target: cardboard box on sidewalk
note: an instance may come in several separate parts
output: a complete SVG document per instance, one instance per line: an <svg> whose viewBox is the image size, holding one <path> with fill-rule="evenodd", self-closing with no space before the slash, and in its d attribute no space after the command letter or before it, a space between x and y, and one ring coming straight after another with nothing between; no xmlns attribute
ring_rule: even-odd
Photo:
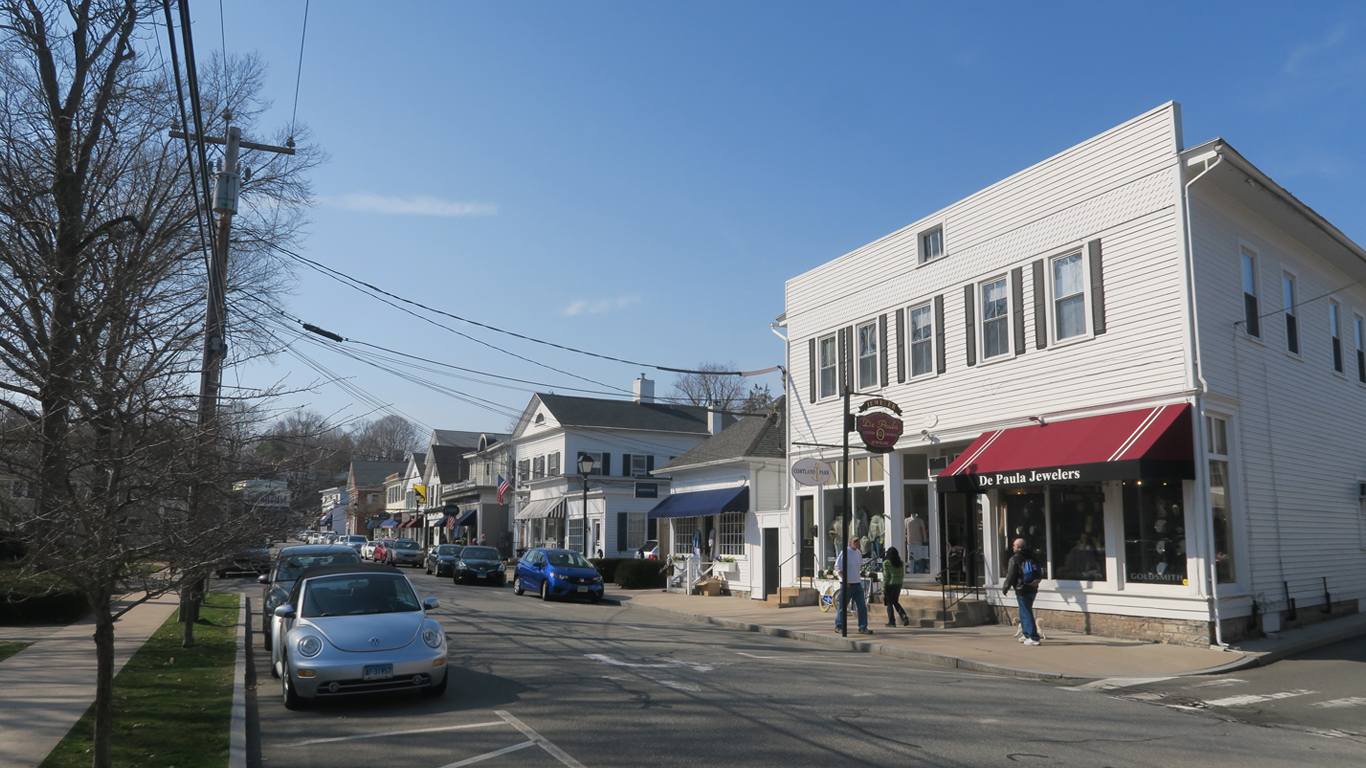
<svg viewBox="0 0 1366 768"><path fill-rule="evenodd" d="M710 578L706 578L699 582L695 588L695 594L705 596L720 596L722 589L721 581Z"/></svg>

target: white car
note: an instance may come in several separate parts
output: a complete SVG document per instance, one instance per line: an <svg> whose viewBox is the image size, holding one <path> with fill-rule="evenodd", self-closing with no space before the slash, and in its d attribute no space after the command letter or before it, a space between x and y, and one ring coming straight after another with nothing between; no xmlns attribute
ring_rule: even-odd
<svg viewBox="0 0 1366 768"><path fill-rule="evenodd" d="M428 696L441 696L447 688L447 640L439 623L425 614L440 604L434 596L419 602L410 580L394 567L377 564L341 564L308 569L297 580L287 603L276 608L275 614L282 621L272 644L272 674L281 678L285 706L290 709L303 709L315 699L386 691L418 690Z"/></svg>
<svg viewBox="0 0 1366 768"><path fill-rule="evenodd" d="M362 559L369 560L374 560L374 552L378 545L378 541L368 540L363 544L361 545L359 553Z"/></svg>

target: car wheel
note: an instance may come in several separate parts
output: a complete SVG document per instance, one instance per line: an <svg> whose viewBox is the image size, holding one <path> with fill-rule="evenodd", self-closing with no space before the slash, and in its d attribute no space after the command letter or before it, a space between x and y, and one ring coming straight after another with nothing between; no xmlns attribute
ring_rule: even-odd
<svg viewBox="0 0 1366 768"><path fill-rule="evenodd" d="M540 599L547 602L550 598L550 594L548 580L543 580L540 589Z"/></svg>
<svg viewBox="0 0 1366 768"><path fill-rule="evenodd" d="M449 668L446 672L441 682L433 686L429 686L423 689L422 693L426 696L433 697L439 697L445 694L450 676Z"/></svg>
<svg viewBox="0 0 1366 768"><path fill-rule="evenodd" d="M524 590L522 582L519 577L514 577L513 582L513 588L514 594L520 596L524 594Z"/></svg>
<svg viewBox="0 0 1366 768"><path fill-rule="evenodd" d="M306 708L308 704L308 699L297 694L296 690L292 684L292 678L286 665L281 676L284 704L287 709L296 711Z"/></svg>

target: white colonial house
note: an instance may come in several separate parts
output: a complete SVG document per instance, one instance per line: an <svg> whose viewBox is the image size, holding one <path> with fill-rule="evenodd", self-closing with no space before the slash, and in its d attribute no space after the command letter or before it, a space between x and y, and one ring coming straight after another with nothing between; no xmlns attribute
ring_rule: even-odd
<svg viewBox="0 0 1366 768"><path fill-rule="evenodd" d="M876 455L857 450L850 468L855 526L882 547L901 547L912 582L934 587L934 578L974 591L1010 616L1000 590L1011 539L1026 538L1049 571L1036 605L1046 626L1191 644L1221 642L1361 610L1366 599L1366 435L1359 427L1366 419L1366 252L1219 138L1188 149L1183 139L1179 105L1169 102L786 283L785 323L789 336L791 456L835 458L841 440L842 387L850 386L854 405L876 396L901 404L906 430L892 454ZM794 516L810 514L816 525L791 527L826 565L842 495L832 484L818 492L795 486Z"/></svg>
<svg viewBox="0 0 1366 768"><path fill-rule="evenodd" d="M745 416L655 470L657 475L671 476L670 494L647 513L649 522L658 526L661 558L672 555L693 556L694 542L699 543L700 556L726 584L732 595L764 600L795 580L799 569L792 519L788 512L788 479L786 459L785 401L782 397L763 413Z"/></svg>
<svg viewBox="0 0 1366 768"><path fill-rule="evenodd" d="M651 477L653 471L734 421L734 416L718 414L709 421L707 408L655 402L652 380L636 379L633 400L615 400L548 394L533 395L512 436L515 454L517 507L514 526L515 546L519 549L537 546L565 547L595 556L628 557L653 534L646 515L669 490L669 479ZM583 478L578 475L578 458L587 455L594 461L585 497Z"/></svg>

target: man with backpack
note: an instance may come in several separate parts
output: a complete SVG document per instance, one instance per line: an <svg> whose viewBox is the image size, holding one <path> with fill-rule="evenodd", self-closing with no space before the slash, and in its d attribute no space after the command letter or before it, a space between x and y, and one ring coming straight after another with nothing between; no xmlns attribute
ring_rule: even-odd
<svg viewBox="0 0 1366 768"><path fill-rule="evenodd" d="M1011 589L1015 589L1022 633L1021 642L1026 645L1037 646L1041 644L1033 611L1033 605L1037 592L1039 583L1043 577L1043 571L1024 539L1020 538L1013 541L1013 554L1009 562L1002 595L1008 594Z"/></svg>

